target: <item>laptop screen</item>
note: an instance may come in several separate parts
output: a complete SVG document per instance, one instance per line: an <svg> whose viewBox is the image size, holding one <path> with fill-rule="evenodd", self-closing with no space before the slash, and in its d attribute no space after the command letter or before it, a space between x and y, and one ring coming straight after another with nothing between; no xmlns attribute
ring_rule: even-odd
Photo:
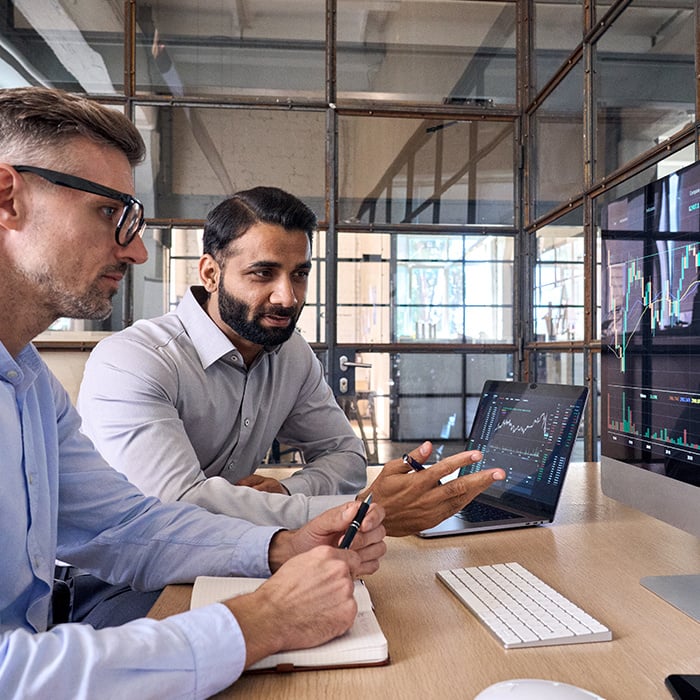
<svg viewBox="0 0 700 700"><path fill-rule="evenodd" d="M500 467L506 471L507 478L490 486L483 494L497 499L501 504L547 512L556 506L586 401L587 389L581 386L573 386L500 381L487 381L484 386L466 449L479 449L484 456L481 462L462 468L460 474L472 473L487 468Z"/></svg>

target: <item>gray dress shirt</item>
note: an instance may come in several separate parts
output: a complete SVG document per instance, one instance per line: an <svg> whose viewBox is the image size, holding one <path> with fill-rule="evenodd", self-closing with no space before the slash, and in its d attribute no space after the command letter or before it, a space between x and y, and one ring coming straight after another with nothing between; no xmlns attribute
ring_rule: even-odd
<svg viewBox="0 0 700 700"><path fill-rule="evenodd" d="M151 320L138 321L134 325L101 341L91 353L80 389L78 407L83 419L82 430L91 438L106 460L146 493L167 501L182 500L195 503L212 511L244 518L256 523L296 528L329 507L350 500L366 484L366 461L362 442L354 433L325 380L321 363L298 332L282 345L263 351L247 370L239 352L203 310L197 297L203 301L204 288L192 287L175 311ZM265 493L233 484L256 471L274 439L302 450L306 464L283 482L291 495Z"/></svg>

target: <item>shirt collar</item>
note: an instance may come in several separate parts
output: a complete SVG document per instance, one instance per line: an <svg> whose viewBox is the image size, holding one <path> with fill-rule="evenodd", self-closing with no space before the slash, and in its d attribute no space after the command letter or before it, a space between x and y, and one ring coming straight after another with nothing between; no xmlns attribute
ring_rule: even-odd
<svg viewBox="0 0 700 700"><path fill-rule="evenodd" d="M206 292L203 286L196 285L189 288L176 310L176 314L181 321L199 356L204 370L220 359L231 359L234 355L236 362L243 366L242 356L235 346L207 314L202 305L207 297ZM265 353L277 353L282 346L277 346L263 349Z"/></svg>
<svg viewBox="0 0 700 700"><path fill-rule="evenodd" d="M16 360L10 355L2 342L0 342L0 379L8 382L14 385L17 392L22 393L34 380L40 371L42 366L42 362L38 352L32 343L27 345L18 353Z"/></svg>

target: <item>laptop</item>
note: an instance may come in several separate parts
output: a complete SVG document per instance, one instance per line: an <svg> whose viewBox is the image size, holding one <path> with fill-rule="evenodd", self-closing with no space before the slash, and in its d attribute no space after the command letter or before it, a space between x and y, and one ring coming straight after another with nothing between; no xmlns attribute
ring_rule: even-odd
<svg viewBox="0 0 700 700"><path fill-rule="evenodd" d="M460 468L459 476L498 466L506 471L506 479L492 484L461 511L432 528L418 532L419 536L427 538L539 525L553 522L587 397L587 387L578 386L488 380L484 383L466 449L478 449L485 455L480 462Z"/></svg>

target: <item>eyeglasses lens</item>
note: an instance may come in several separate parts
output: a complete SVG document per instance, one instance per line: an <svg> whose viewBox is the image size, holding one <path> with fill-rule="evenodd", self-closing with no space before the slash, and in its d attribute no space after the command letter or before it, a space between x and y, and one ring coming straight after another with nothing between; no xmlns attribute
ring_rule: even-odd
<svg viewBox="0 0 700 700"><path fill-rule="evenodd" d="M125 247L131 242L136 235L141 233L144 227L144 220L143 209L140 203L134 200L125 207L121 218L117 228L117 239L119 244Z"/></svg>

